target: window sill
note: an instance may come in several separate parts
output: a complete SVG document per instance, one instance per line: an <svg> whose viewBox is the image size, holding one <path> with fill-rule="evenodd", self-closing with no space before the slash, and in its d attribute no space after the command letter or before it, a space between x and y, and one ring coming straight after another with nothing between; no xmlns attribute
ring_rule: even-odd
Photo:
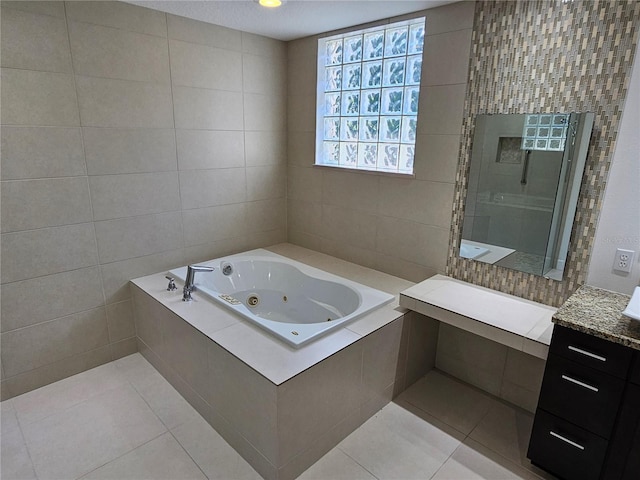
<svg viewBox="0 0 640 480"><path fill-rule="evenodd" d="M393 172L366 170L346 167L338 165L328 165L316 164L314 163L313 167L316 168L338 170L343 170L349 172L359 173L372 175L385 176L389 176L407 178L415 178L415 173L411 173Z"/></svg>

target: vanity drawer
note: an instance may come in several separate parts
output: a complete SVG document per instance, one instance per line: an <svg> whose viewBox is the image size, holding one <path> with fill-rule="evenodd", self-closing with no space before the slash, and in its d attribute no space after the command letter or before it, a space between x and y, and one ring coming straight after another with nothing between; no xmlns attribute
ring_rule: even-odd
<svg viewBox="0 0 640 480"><path fill-rule="evenodd" d="M558 325L555 325L549 352L589 367L624 379L627 375L632 358L633 350L624 346Z"/></svg>
<svg viewBox="0 0 640 480"><path fill-rule="evenodd" d="M533 463L566 480L595 480L599 478L606 452L608 442L602 438L570 423L538 409L536 413L528 452L528 456Z"/></svg>
<svg viewBox="0 0 640 480"><path fill-rule="evenodd" d="M618 408L626 383L620 379L589 368L582 365L551 354L547 360L539 402L539 407L564 419L603 437L609 438L616 418Z"/></svg>

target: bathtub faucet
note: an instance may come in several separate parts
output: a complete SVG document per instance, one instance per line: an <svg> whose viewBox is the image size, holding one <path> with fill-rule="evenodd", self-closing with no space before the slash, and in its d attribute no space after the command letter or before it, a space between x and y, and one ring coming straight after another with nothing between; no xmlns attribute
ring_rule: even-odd
<svg viewBox="0 0 640 480"><path fill-rule="evenodd" d="M191 293L195 290L194 280L196 272L211 272L215 269L213 267L202 265L189 265L187 268L187 274L183 290L183 301L191 301L192 299Z"/></svg>

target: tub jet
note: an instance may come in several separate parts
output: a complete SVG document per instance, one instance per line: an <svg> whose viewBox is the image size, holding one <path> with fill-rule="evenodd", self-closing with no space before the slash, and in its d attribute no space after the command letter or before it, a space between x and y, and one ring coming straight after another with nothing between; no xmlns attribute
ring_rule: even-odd
<svg viewBox="0 0 640 480"><path fill-rule="evenodd" d="M247 305L250 307L254 307L258 305L259 303L259 298L257 295L253 294L247 298Z"/></svg>

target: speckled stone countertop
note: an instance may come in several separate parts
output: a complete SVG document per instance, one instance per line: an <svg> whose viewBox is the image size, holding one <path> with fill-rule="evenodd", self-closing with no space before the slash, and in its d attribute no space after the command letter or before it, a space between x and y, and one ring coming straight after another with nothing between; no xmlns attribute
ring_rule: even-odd
<svg viewBox="0 0 640 480"><path fill-rule="evenodd" d="M552 317L553 323L636 349L640 351L640 322L627 317L621 314L631 299L629 295L621 294L590 286L584 285L573 294Z"/></svg>

